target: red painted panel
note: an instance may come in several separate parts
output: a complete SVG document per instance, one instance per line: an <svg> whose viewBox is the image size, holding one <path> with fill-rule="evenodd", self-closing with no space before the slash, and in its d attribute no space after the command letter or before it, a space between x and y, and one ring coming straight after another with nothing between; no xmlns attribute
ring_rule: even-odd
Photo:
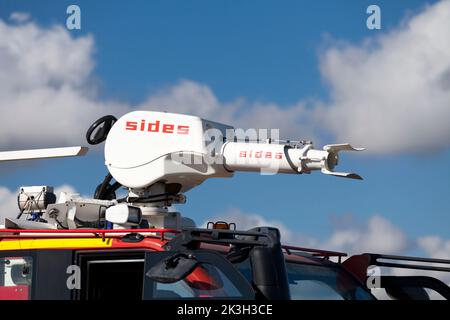
<svg viewBox="0 0 450 320"><path fill-rule="evenodd" d="M29 287L26 285L19 285L15 286L0 286L0 300L29 300Z"/></svg>

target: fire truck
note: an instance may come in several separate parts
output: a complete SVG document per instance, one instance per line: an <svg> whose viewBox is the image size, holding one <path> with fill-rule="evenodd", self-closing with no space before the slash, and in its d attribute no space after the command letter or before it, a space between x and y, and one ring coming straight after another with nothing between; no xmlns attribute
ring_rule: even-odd
<svg viewBox="0 0 450 320"><path fill-rule="evenodd" d="M0 229L0 299L27 300L32 299L91 300L126 299L239 299L278 300L300 299L329 300L376 300L371 290L373 282L392 299L430 299L430 291L445 299L450 299L450 288L436 277L378 275L374 278L369 271L374 267L412 269L430 271L450 272L450 260L387 255L368 253L347 257L347 253L294 246L282 245L283 236L278 229L270 226L256 226L249 230L240 230L234 221L210 221L205 228L198 228L194 221L173 210L172 205L186 203L185 193L210 178L231 178L237 171L251 171L263 174L308 174L316 171L341 178L362 179L357 173L335 172L341 151L363 151L348 144L325 145L321 150L314 148L312 142L283 140L261 134L241 136L231 126L188 115L149 111L134 111L119 118L109 115L96 120L86 133L87 142L94 145L104 142L105 164L109 172L90 199L64 192L55 196L52 186L23 186L18 192L18 213L16 218L5 218L4 227ZM88 150L85 146L0 152L0 161L8 161L85 155ZM120 189L127 193L122 197L116 192Z"/></svg>

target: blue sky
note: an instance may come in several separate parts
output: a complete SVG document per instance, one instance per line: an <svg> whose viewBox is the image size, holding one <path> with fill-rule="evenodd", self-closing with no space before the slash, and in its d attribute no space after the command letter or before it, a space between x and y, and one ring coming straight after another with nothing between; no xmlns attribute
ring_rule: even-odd
<svg viewBox="0 0 450 320"><path fill-rule="evenodd" d="M220 99L227 100L242 96L252 100L275 101L279 103L291 103L302 97L327 96L327 91L321 80L317 65L317 55L327 35L348 41L357 42L368 36L375 36L377 32L366 29L366 9L373 1L350 0L343 4L338 1L283 1L282 5L271 1L170 1L133 1L131 5L118 1L105 2L101 1L6 1L1 4L0 18L8 18L11 12L20 11L29 12L40 25L65 24L66 18L65 9L72 3L78 4L82 11L82 31L72 31L73 35L93 34L96 42L96 74L101 78L104 97L112 97L138 103L151 92L184 78L208 84ZM376 1L382 8L383 32L397 25L401 19L423 8L424 4L435 1L397 0L393 1Z"/></svg>
<svg viewBox="0 0 450 320"><path fill-rule="evenodd" d="M398 28L402 21L423 11L426 5L436 1L397 0L393 1L178 1L135 1L131 4L124 2L88 1L5 1L0 4L0 19L7 22L12 12L27 12L40 28L48 28L55 24L65 25L65 8L74 2L80 6L82 15L82 31L69 31L72 38L93 37L95 50L93 54L95 65L91 79L98 87L98 100L138 105L148 97L185 79L208 86L219 100L227 102L242 98L248 101L289 106L303 99L318 99L325 103L330 100L330 84L325 81L320 69L320 55L330 45L337 46L342 42L357 46L368 39L375 39ZM200 222L234 208L282 222L292 230L325 240L343 215L352 214L360 225L374 215L380 215L401 229L412 239L430 234L449 239L450 211L450 149L444 145L432 152L399 152L343 155L342 168L360 173L365 181L353 181L315 174L309 176L279 175L270 177L239 173L232 179L212 179L187 194L188 203L178 209ZM106 172L101 151L93 151L86 158L42 161L32 164L0 165L1 185L13 190L28 184L72 185L83 194L91 194ZM382 30L367 30L365 9L371 4L378 4L382 11ZM409 139L417 139L412 127ZM8 117L2 109L2 123ZM409 115L404 114L406 123Z"/></svg>

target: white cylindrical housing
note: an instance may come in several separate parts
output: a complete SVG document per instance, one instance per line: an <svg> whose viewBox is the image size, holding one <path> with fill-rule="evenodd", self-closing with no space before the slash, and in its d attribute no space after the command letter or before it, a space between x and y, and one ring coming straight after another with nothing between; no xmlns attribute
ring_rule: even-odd
<svg viewBox="0 0 450 320"><path fill-rule="evenodd" d="M222 148L222 154L224 158L224 164L225 168L231 171L248 171L275 170L279 172L288 172L292 173L297 172L298 161L290 166L288 159L292 158L291 156L287 157L288 149L283 145L275 144L271 144L236 142L226 142Z"/></svg>
<svg viewBox="0 0 450 320"><path fill-rule="evenodd" d="M231 171L263 171L281 173L291 173L308 172L311 170L319 170L326 166L327 161L329 154L327 151L317 150L311 149L311 146L306 146L303 148L294 148L290 146L278 144L264 143L228 142L222 147L222 152L225 162L225 168Z"/></svg>

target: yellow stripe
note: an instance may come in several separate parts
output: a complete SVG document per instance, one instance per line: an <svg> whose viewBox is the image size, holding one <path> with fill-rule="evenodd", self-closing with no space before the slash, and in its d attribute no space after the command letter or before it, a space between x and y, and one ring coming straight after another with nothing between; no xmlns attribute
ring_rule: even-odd
<svg viewBox="0 0 450 320"><path fill-rule="evenodd" d="M69 248L77 248L100 247L112 247L112 238L107 238L104 240L100 238L93 238L69 239L65 239L29 239L9 240L3 239L5 240L0 241L0 250L9 250L32 249L38 249Z"/></svg>

